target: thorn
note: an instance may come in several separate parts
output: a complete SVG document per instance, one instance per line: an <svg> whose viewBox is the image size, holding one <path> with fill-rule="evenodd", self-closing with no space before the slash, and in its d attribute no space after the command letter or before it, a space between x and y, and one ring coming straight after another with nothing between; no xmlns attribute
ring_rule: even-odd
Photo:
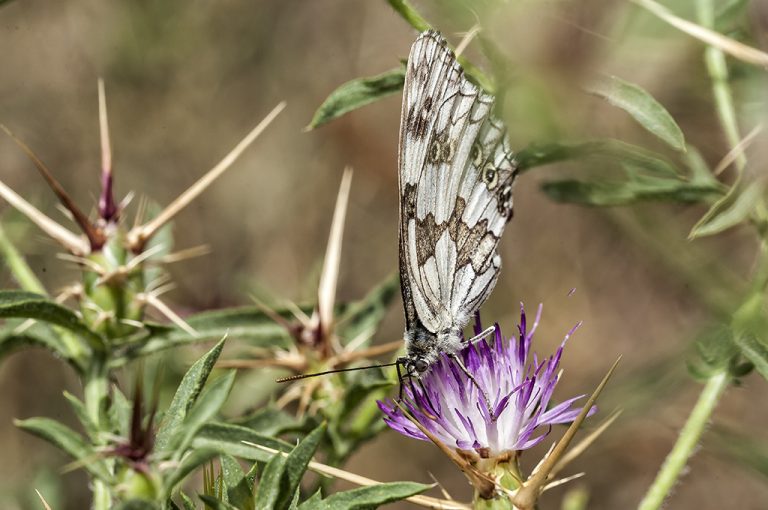
<svg viewBox="0 0 768 510"><path fill-rule="evenodd" d="M193 328L162 301L154 295L149 293L144 293L137 296L137 298L152 306L172 322L192 336L198 336L198 332Z"/></svg>
<svg viewBox="0 0 768 510"><path fill-rule="evenodd" d="M99 77L98 82L99 119L102 165L101 188L101 194L98 201L99 216L106 222L116 221L119 211L114 201L113 190L112 155L108 123L108 119L105 95L104 80Z"/></svg>
<svg viewBox="0 0 768 510"><path fill-rule="evenodd" d="M0 182L0 196L3 198L12 206L27 217L49 236L74 255L85 255L90 251L84 240L43 213L28 202L1 181Z"/></svg>
<svg viewBox="0 0 768 510"><path fill-rule="evenodd" d="M515 506L524 509L534 508L535 503L542 491L552 471L564 455L570 443L600 394L603 390L620 362L621 356L614 363L585 404L577 417L571 424L558 442L554 446L551 451L540 464L537 469L517 492L512 501Z"/></svg>
<svg viewBox="0 0 768 510"><path fill-rule="evenodd" d="M210 254L212 250L209 245L200 245L197 246L171 253L160 257L155 261L150 261L148 262L163 264L169 264Z"/></svg>
<svg viewBox="0 0 768 510"><path fill-rule="evenodd" d="M454 52L457 57L461 55L471 42L478 34L481 30L481 26L478 24L474 24L471 28L464 36L456 48Z"/></svg>
<svg viewBox="0 0 768 510"><path fill-rule="evenodd" d="M323 267L318 290L318 301L317 316L320 328L320 336L324 348L327 347L327 343L333 330L335 297L338 280L344 226L351 185L352 169L348 166L344 172L338 193Z"/></svg>
<svg viewBox="0 0 768 510"><path fill-rule="evenodd" d="M285 102L281 102L233 149L223 159L154 218L145 224L133 228L127 235L127 243L132 250L137 252L142 250L146 241L152 237L160 228L171 220L204 191L233 164L250 144L261 134L285 107Z"/></svg>
<svg viewBox="0 0 768 510"><path fill-rule="evenodd" d="M617 410L601 423L596 429L592 431L576 445L568 450L557 463L552 470L550 474L550 478L554 477L571 462L593 444L615 421L621 414L622 410Z"/></svg>
<svg viewBox="0 0 768 510"><path fill-rule="evenodd" d="M42 503L45 510L52 510L50 506L42 495L39 490L35 489L35 491Z"/></svg>
<svg viewBox="0 0 768 510"><path fill-rule="evenodd" d="M97 250L103 246L105 239L104 234L92 224L86 215L81 211L47 167L27 145L19 139L4 125L0 123L0 128L25 152L61 202L73 215L76 222L87 237L90 243L91 250Z"/></svg>
<svg viewBox="0 0 768 510"><path fill-rule="evenodd" d="M713 175L718 176L735 161L740 158L743 158L746 150L752 143L756 137L763 129L763 124L761 123L756 126L736 145L724 156L713 171Z"/></svg>

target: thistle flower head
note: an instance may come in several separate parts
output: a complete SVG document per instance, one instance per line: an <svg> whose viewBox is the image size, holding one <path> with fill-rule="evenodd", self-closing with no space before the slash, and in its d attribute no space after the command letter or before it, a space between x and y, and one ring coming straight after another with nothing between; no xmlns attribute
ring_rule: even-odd
<svg viewBox="0 0 768 510"><path fill-rule="evenodd" d="M508 455L533 447L544 439L553 425L572 422L582 409L573 405L582 396L571 398L549 408L554 389L560 377L558 367L565 344L578 325L569 332L554 355L542 360L535 354L531 354L531 344L541 313L540 305L534 324L528 330L525 312L521 304L521 318L517 337L505 338L497 324L492 338L481 340L469 345L457 354L478 384L473 383L457 362L445 353L417 383L405 382L403 403L413 418L443 443L465 452L473 451L482 458L493 458ZM423 440L430 440L390 401L380 401L379 406L385 415L384 421L393 429L407 436ZM475 330L479 333L482 329L478 319Z"/></svg>

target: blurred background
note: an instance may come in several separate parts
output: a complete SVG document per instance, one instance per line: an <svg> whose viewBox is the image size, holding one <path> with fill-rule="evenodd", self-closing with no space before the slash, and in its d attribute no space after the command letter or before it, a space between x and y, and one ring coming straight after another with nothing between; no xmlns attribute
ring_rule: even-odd
<svg viewBox="0 0 768 510"><path fill-rule="evenodd" d="M224 156L278 101L287 100L288 108L222 179L180 215L174 225L176 249L208 244L213 253L170 267L177 288L167 297L181 314L251 303L250 294L298 302L313 301L338 187L345 164L355 168L337 297L343 301L357 299L397 269L397 144L401 98L398 93L313 131L303 132L318 105L342 82L390 70L406 57L416 34L383 0L137 1L0 2L0 120L36 151L84 209L95 203L100 167L96 78L105 78L118 197L132 191L165 205ZM705 207L651 203L619 208L592 208L553 203L538 190L543 179L581 174L584 165L558 164L524 174L515 188L515 215L502 242L503 271L498 286L483 311L486 321L498 321L508 333L516 326L521 300L532 311L540 301L545 307L534 348L543 355L552 352L575 322L585 322L565 351L563 380L555 397L590 392L620 354L623 362L601 401L602 412L625 409L618 421L566 474L584 471L587 476L545 495L541 508L556 508L565 492L577 486L589 491L590 509L635 507L665 457L701 388L686 371L693 338L708 330L715 300L728 300L748 279L758 245L750 232L739 230L692 242L685 239ZM478 19L509 61L504 111L514 148L534 142L579 140L609 136L665 152L665 147L641 129L625 113L584 92L581 86L599 74L612 74L644 87L670 111L712 167L729 151L718 125L701 45L628 2L607 0L544 2L487 0L475 3L419 1L414 4L455 45ZM45 414L74 424L60 394L82 391L70 369L43 352L25 351L0 364L0 508L40 508L33 489L45 486L56 509L84 509L89 496L83 474L60 472L68 459L45 443L14 428L12 419ZM722 427L767 442L766 382L754 374L729 391L715 415L713 427L670 503L670 508L765 508L768 495L767 473L727 455L716 439ZM347 469L381 481L439 481L456 499L467 500L471 490L460 473L432 446L386 432L357 452ZM54 291L79 278L76 269L56 258L57 247L20 215L2 203L2 222L47 287ZM24 154L6 137L0 137L0 179L53 217L64 221L50 192ZM732 69L740 123L750 127L766 117L766 79L736 63ZM766 50L768 5L756 0L729 27L757 34ZM374 341L393 341L403 333L402 307L398 298ZM242 373L232 407L249 405L249 374ZM693 1L666 2L679 15L695 20ZM765 167L768 145L763 134L749 155ZM198 349L165 362L180 374ZM529 464L544 454L545 447L525 455ZM470 46L468 56L484 67L478 52ZM2 287L15 286L5 271Z"/></svg>

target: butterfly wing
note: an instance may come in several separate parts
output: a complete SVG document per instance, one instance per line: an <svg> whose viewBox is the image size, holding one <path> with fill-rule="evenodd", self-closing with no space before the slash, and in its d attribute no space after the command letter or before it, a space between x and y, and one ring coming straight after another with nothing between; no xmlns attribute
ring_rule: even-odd
<svg viewBox="0 0 768 510"><path fill-rule="evenodd" d="M512 187L517 171L503 124L492 116L493 98L468 81L444 39L437 32L429 31L421 34L412 47L406 73L401 120L399 157L400 217L400 274L408 331L422 327L433 333L454 327L463 328L471 316L485 301L494 287L500 268L497 246L504 228L512 213Z"/></svg>

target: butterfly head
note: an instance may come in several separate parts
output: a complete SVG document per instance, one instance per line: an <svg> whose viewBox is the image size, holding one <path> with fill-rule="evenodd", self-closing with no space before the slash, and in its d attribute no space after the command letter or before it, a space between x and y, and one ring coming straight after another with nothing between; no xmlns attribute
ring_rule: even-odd
<svg viewBox="0 0 768 510"><path fill-rule="evenodd" d="M405 370L407 376L419 377L426 373L432 365L434 365L443 353L454 354L462 348L462 339L460 330L452 328L435 333L430 332L424 328L417 328L412 331L406 331L405 337L406 341L406 356L401 359L401 364Z"/></svg>

